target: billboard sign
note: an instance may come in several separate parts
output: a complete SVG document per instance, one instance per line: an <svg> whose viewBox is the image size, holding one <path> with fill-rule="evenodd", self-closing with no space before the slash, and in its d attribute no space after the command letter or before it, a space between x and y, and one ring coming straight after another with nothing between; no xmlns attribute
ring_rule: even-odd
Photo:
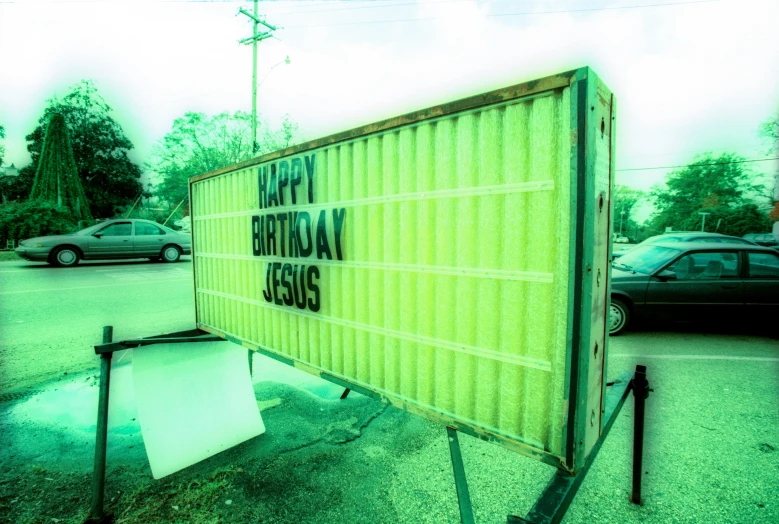
<svg viewBox="0 0 779 524"><path fill-rule="evenodd" d="M377 396L390 404L503 445L572 472L578 470L600 434L607 336L609 232L614 114L613 96L588 67L430 108L282 150L190 179L197 326L352 389Z"/></svg>

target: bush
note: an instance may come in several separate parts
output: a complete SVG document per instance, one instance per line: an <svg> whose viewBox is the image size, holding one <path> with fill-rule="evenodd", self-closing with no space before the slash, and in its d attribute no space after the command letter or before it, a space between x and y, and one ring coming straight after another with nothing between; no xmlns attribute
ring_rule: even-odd
<svg viewBox="0 0 779 524"><path fill-rule="evenodd" d="M34 237L67 233L79 230L79 225L67 208L58 208L53 203L36 200L31 200L20 203L11 202L0 206L0 245L5 246L8 240L21 240ZM90 224L82 224L82 228Z"/></svg>

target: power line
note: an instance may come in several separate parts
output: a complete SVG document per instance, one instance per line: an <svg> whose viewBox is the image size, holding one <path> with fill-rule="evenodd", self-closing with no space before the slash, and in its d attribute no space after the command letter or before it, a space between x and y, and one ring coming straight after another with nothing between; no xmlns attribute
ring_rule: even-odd
<svg viewBox="0 0 779 524"><path fill-rule="evenodd" d="M779 160L779 157L771 157L773 158L757 159L749 159L737 161L701 163L695 163L686 165L664 166L634 168L619 169L615 170L619 172L630 171L635 171L654 170L665 169L682 168L694 166L724 165L757 162L762 162L775 160Z"/></svg>
<svg viewBox="0 0 779 524"><path fill-rule="evenodd" d="M548 11L532 11L509 13L486 14L485 17L501 17L524 16L559 14L622 10L633 9L657 7L669 7L720 2L722 0L690 0L692 1L622 6L558 10ZM424 17L401 19L378 20L355 22L344 22L328 24L290 25L286 28L306 28L359 25L390 23L415 22L437 20L445 17L435 16L433 17Z"/></svg>
<svg viewBox="0 0 779 524"><path fill-rule="evenodd" d="M240 40L239 43L247 45L252 43L253 49L253 63L252 86L252 152L255 153L259 150L256 138L257 130L257 44L263 40L273 37L273 32L277 30L277 27L267 22L264 17L260 18L258 11L258 0L254 0L254 9L252 14L239 7L239 13L253 20L253 36ZM260 24L268 29L264 32L259 32L258 28Z"/></svg>

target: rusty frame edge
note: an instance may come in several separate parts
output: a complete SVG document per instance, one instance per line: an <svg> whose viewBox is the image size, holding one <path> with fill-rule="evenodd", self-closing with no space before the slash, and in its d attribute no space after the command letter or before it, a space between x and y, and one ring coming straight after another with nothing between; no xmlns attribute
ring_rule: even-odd
<svg viewBox="0 0 779 524"><path fill-rule="evenodd" d="M568 87L589 67L583 67L543 78L521 83L439 105L430 107L330 135L270 153L189 178L188 182L190 186L197 182L234 171L249 168L273 160L297 154L306 151L390 130L399 127L463 111L512 100L564 87Z"/></svg>
<svg viewBox="0 0 779 524"><path fill-rule="evenodd" d="M567 475L563 470L558 470L551 478L534 505L524 518L509 515L507 522L511 524L517 523L540 524L559 524L565 515L607 437L623 406L628 396L633 389L634 372L626 371L621 374L611 387L604 402L604 418L605 422L601 434L576 475Z"/></svg>
<svg viewBox="0 0 779 524"><path fill-rule="evenodd" d="M525 456L535 459L559 469L565 470L563 457L555 455L550 452L542 452L537 448L495 433L478 428L444 414L427 410L405 402L401 399L374 391L317 367L277 353L227 334L213 327L198 323L197 328L211 334L278 361L296 368L340 386L377 400L396 408L414 415L420 416L440 425L446 426L484 441L494 443Z"/></svg>
<svg viewBox="0 0 779 524"><path fill-rule="evenodd" d="M566 364L564 390L565 407L563 424L562 469L572 475L576 468L576 441L579 437L577 429L577 419L580 379L580 353L583 294L582 286L584 278L583 274L585 203L586 155L586 113L588 68L583 68L572 78L571 87L571 165L570 185L571 195L571 232L569 251L569 282L568 323Z"/></svg>

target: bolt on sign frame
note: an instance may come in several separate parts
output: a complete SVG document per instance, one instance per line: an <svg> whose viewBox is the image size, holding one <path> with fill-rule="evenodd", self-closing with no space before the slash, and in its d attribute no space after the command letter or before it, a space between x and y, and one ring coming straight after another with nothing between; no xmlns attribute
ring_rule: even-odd
<svg viewBox="0 0 779 524"><path fill-rule="evenodd" d="M580 470L603 429L609 276L610 201L613 165L614 97L590 68L582 68L408 114L295 146L189 179L191 208L197 328L398 407L543 461L573 475Z"/></svg>

